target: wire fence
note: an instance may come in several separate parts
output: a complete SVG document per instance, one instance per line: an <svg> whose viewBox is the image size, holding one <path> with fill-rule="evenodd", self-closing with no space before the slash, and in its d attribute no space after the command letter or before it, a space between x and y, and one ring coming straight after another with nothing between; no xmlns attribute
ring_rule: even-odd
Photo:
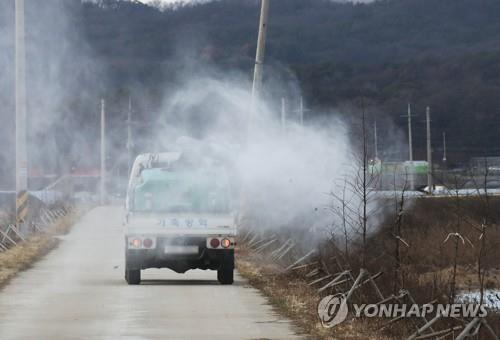
<svg viewBox="0 0 500 340"><path fill-rule="evenodd" d="M396 294L384 294L377 281L384 275L382 271L373 274L363 268L359 269L356 273L344 260L334 257L325 259L318 247L307 249L300 247L300 241L288 236L284 237L273 232L253 229L245 229L241 235L239 243L253 253L274 264L286 274L300 275L310 287L315 288L319 298L329 295L342 294L348 303L369 304L379 305L388 303L409 304L417 305L410 291L402 289ZM498 336L484 317L466 318L455 318L453 323L437 311L435 315L415 317L410 318L410 335L407 340L422 339L480 339L487 338L499 340ZM381 330L392 327L407 318L397 317L387 321L380 329ZM426 304L433 304L437 301L430 301Z"/></svg>
<svg viewBox="0 0 500 340"><path fill-rule="evenodd" d="M0 222L0 252L3 252L25 241L28 237L34 233L43 233L48 231L51 226L55 224L57 220L67 215L72 209L72 180L71 176L62 176L44 189L36 191L30 191L28 201L28 219L18 226L14 223ZM10 220L15 220L13 211Z"/></svg>

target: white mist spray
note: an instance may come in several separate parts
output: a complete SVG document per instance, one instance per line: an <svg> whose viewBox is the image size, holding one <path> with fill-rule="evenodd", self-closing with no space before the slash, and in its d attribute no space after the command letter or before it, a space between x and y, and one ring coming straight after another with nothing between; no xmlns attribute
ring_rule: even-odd
<svg viewBox="0 0 500 340"><path fill-rule="evenodd" d="M177 148L188 150L194 148L200 149L223 158L230 168L233 180L239 191L243 190L248 223L261 228L284 228L319 229L328 227L334 218L327 208L331 203L330 191L336 179L342 178L352 167L351 150L346 127L335 115L327 121L315 122L310 119L304 127L292 120L288 121L286 128L282 129L279 109L275 111L269 101L262 100L257 106L253 129L247 134L247 126L251 100L249 83L240 76L213 76L217 72L211 72L211 76L187 76L179 85L178 89L165 97L156 138L158 142L157 151Z"/></svg>

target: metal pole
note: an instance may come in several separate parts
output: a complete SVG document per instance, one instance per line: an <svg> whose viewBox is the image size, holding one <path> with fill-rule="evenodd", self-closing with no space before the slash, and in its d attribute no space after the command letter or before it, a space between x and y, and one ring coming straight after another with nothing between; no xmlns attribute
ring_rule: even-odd
<svg viewBox="0 0 500 340"><path fill-rule="evenodd" d="M26 59L25 34L24 0L15 0L15 74L16 126L15 134L16 140L16 222L18 229L22 230L21 226L27 221L28 215L28 177L27 150L26 104Z"/></svg>
<svg viewBox="0 0 500 340"><path fill-rule="evenodd" d="M374 126L374 142L375 160L378 160L378 144L377 127L377 123L375 119Z"/></svg>
<svg viewBox="0 0 500 340"><path fill-rule="evenodd" d="M427 163L428 161L427 167L428 165L427 174L427 181L429 193L430 194L432 195L433 191L432 167L432 151L431 140L430 119L430 107L426 107L426 118L427 140Z"/></svg>
<svg viewBox="0 0 500 340"><path fill-rule="evenodd" d="M130 95L129 97L128 113L127 124L127 142L126 146L128 154L128 172L130 173L132 167L133 159L133 150L132 129L131 127L132 123L132 99Z"/></svg>
<svg viewBox="0 0 500 340"><path fill-rule="evenodd" d="M408 140L409 152L410 172L409 176L410 180L410 190L414 190L415 186L414 169L413 162L413 158L412 127L412 120L411 105L412 104L408 103L408 113L407 117L408 121Z"/></svg>
<svg viewBox="0 0 500 340"><path fill-rule="evenodd" d="M255 64L252 91L252 105L250 114L249 125L249 129L252 127L255 113L255 107L260 95L261 88L262 82L263 66L265 53L265 49L267 30L267 26L269 7L269 0L262 0L260 19L258 38L257 45Z"/></svg>
<svg viewBox="0 0 500 340"><path fill-rule="evenodd" d="M430 328L432 329L431 326L435 323L441 318L441 314L439 313L437 313L433 319L432 319L420 328L414 333L408 337L408 340L415 339L419 336L423 334L426 330Z"/></svg>
<svg viewBox="0 0 500 340"><path fill-rule="evenodd" d="M304 113L304 109L303 98L301 95L300 99L299 108L299 121L301 126L303 126Z"/></svg>
<svg viewBox="0 0 500 340"><path fill-rule="evenodd" d="M106 127L105 110L105 100L101 98L101 135L100 158L100 167L101 165L100 174L100 202L103 206L106 202L106 144L106 138L105 131Z"/></svg>
<svg viewBox="0 0 500 340"><path fill-rule="evenodd" d="M408 103L408 134L409 152L409 161L412 162L413 162L413 157L412 138L412 123L411 116L412 118L411 111L411 105L412 104Z"/></svg>
<svg viewBox="0 0 500 340"><path fill-rule="evenodd" d="M284 97L282 97L281 100L281 127L283 132L287 131L286 130L286 101Z"/></svg>
<svg viewBox="0 0 500 340"><path fill-rule="evenodd" d="M446 146L446 132L443 132L443 162L446 162L447 161Z"/></svg>

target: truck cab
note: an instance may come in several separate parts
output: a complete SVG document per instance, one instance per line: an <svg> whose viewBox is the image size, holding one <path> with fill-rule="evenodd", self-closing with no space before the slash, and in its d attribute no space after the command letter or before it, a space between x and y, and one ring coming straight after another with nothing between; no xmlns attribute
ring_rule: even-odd
<svg viewBox="0 0 500 340"><path fill-rule="evenodd" d="M200 159L181 152L164 153L139 155L133 165L127 191L125 225L125 278L128 284L139 284L141 280L141 270L149 268L168 268L181 274L191 269L216 270L218 281L222 284L233 284L234 252L236 232L235 219L231 209L229 181L223 166L207 158Z"/></svg>

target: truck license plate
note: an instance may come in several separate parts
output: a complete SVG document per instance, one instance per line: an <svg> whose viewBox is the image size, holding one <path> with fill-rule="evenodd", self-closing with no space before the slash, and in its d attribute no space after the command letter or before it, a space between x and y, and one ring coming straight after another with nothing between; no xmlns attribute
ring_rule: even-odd
<svg viewBox="0 0 500 340"><path fill-rule="evenodd" d="M164 253L166 254L183 255L194 254L198 254L199 248L198 246L184 246L172 245L168 245L164 247Z"/></svg>

